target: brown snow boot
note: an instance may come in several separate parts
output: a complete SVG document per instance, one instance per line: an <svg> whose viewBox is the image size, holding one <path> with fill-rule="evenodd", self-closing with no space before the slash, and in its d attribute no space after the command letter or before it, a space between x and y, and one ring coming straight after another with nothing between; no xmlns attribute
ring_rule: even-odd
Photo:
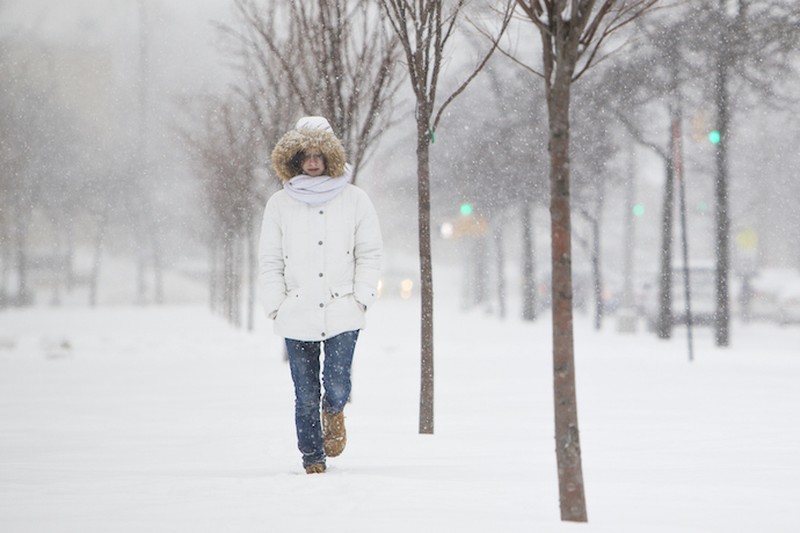
<svg viewBox="0 0 800 533"><path fill-rule="evenodd" d="M323 463L319 463L315 464L312 464L305 467L306 474L311 474L324 473L326 470L326 465Z"/></svg>
<svg viewBox="0 0 800 533"><path fill-rule="evenodd" d="M328 413L322 410L322 425L324 445L324 451L328 457L335 457L340 455L343 451L346 445L346 434L343 411L333 414Z"/></svg>

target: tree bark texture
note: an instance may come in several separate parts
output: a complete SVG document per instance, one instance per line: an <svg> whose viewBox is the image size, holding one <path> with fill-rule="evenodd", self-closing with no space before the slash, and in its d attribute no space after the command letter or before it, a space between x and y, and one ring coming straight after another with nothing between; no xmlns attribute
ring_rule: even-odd
<svg viewBox="0 0 800 533"><path fill-rule="evenodd" d="M552 86L548 86L548 98L551 168L551 254L553 321L553 363L556 451L559 479L560 510L562 520L583 522L587 521L578 426L574 358L570 192L569 142L569 121L571 70L559 61L552 75Z"/></svg>
<svg viewBox="0 0 800 533"><path fill-rule="evenodd" d="M247 331L253 331L254 327L256 307L258 279L258 234L256 233L253 213L247 216L246 225L247 263Z"/></svg>
<svg viewBox="0 0 800 533"><path fill-rule="evenodd" d="M94 245L92 267L90 276L89 297L89 305L94 308L97 305L99 280L102 264L103 250L103 246L109 221L109 208L106 206L98 217Z"/></svg>
<svg viewBox="0 0 800 533"><path fill-rule="evenodd" d="M600 235L600 223L598 218L592 218L591 223L592 241L591 248L592 282L594 301L595 305L594 320L594 326L596 330L601 330L604 313L604 306L602 290L601 252ZM601 209L597 209L597 217L600 216Z"/></svg>
<svg viewBox="0 0 800 533"><path fill-rule="evenodd" d="M658 338L669 339L672 334L672 260L674 214L674 164L673 159L674 149L670 148L670 155L667 160L664 193L662 211L661 240L661 260L658 292L659 302L659 312L656 326Z"/></svg>
<svg viewBox="0 0 800 533"><path fill-rule="evenodd" d="M522 314L523 320L529 321L533 321L537 318L536 307L536 295L537 286L535 273L534 256L534 242L532 228L532 216L529 202L527 200L522 203L521 209L522 227L522 251L523 255L522 278L523 301Z"/></svg>
<svg viewBox="0 0 800 533"><path fill-rule="evenodd" d="M28 233L30 221L30 213L26 212L19 201L14 206L16 223L15 232L15 238L17 277L17 293L15 306L26 306L33 302L33 295L29 292L28 283L28 254L27 250L28 242Z"/></svg>
<svg viewBox="0 0 800 533"><path fill-rule="evenodd" d="M495 220L493 226L494 248L496 275L496 284L498 308L498 316L504 320L506 313L506 299L505 260L504 239L503 241L504 226L503 221L499 215L495 215Z"/></svg>
<svg viewBox="0 0 800 533"><path fill-rule="evenodd" d="M728 202L728 167L727 147L729 140L728 75L728 66L727 61L723 59L717 64L715 105L717 114L717 129L720 135L720 139L716 146L715 158L716 170L715 178L716 220L716 293L715 338L716 345L723 347L729 345L729 326L730 322L729 309L729 289L728 285L729 275L730 253L729 248L730 220Z"/></svg>
<svg viewBox="0 0 800 533"><path fill-rule="evenodd" d="M433 290L430 222L430 176L429 157L430 145L429 124L423 120L418 123L417 139L418 183L418 231L421 291L421 373L419 434L434 434L434 380L433 335Z"/></svg>

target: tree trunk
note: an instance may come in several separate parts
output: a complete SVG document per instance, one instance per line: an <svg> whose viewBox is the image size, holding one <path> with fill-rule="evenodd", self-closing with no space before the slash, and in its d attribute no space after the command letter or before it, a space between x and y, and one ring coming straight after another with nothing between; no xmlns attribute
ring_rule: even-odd
<svg viewBox="0 0 800 533"><path fill-rule="evenodd" d="M728 64L723 58L717 66L716 95L717 128L720 135L720 141L716 144L715 161L716 165L715 184L716 210L716 290L715 341L717 346L729 346L729 291L728 287L729 273L729 239L730 225L727 188L728 176L727 145L729 141L728 82Z"/></svg>
<svg viewBox="0 0 800 533"><path fill-rule="evenodd" d="M556 449L558 469L561 519L567 521L587 521L581 458L577 412L573 335L572 278L569 148L569 115L571 74L563 63L558 62L552 88L548 88L548 103L550 138L551 174L551 247L553 322L553 361Z"/></svg>
<svg viewBox="0 0 800 533"><path fill-rule="evenodd" d="M252 214L246 222L247 248L247 289L248 293L247 298L247 327L248 331L253 331L254 327L256 303L257 286L258 256L258 243L253 221L254 221Z"/></svg>
<svg viewBox="0 0 800 533"><path fill-rule="evenodd" d="M136 289L135 303L139 305L145 305L147 297L147 286L146 275L147 265L146 254L147 244L144 234L145 230L141 222L143 218L139 212L135 216L134 229L137 246L136 253L137 258L136 279Z"/></svg>
<svg viewBox="0 0 800 533"><path fill-rule="evenodd" d="M425 120L419 120L417 135L418 183L418 232L420 263L421 301L421 376L419 434L434 434L434 378L433 337L433 292L430 223L430 172L429 168L430 126ZM419 110L420 117L429 117L430 113Z"/></svg>
<svg viewBox="0 0 800 533"><path fill-rule="evenodd" d="M219 247L216 235L212 233L209 237L208 242L208 260L209 270L208 274L209 302L209 307L212 313L219 312L219 282L218 253Z"/></svg>
<svg viewBox="0 0 800 533"><path fill-rule="evenodd" d="M233 323L234 318L233 313L234 304L233 303L233 257L233 243L227 231L223 243L223 265L222 269L223 277L223 312L226 319L229 323Z"/></svg>
<svg viewBox="0 0 800 533"><path fill-rule="evenodd" d="M61 304L62 292L62 284L63 260L64 256L62 248L62 240L61 229L63 222L58 220L56 214L51 214L50 219L53 239L52 242L50 271L52 287L51 306L58 306Z"/></svg>
<svg viewBox="0 0 800 533"><path fill-rule="evenodd" d="M244 248L244 243L238 235L234 237L233 246L233 261L231 266L232 270L233 286L233 310L234 324L237 328L242 326L242 278L243 278L241 265L243 264Z"/></svg>
<svg viewBox="0 0 800 533"><path fill-rule="evenodd" d="M27 239L29 220L29 214L24 212L21 204L17 203L16 207L17 215L15 218L16 226L16 248L17 258L16 262L17 270L17 281L18 285L15 306L28 306L33 300L32 294L29 293L27 280L28 272Z"/></svg>
<svg viewBox="0 0 800 533"><path fill-rule="evenodd" d="M0 246L0 310L9 304L9 286L11 270L11 246ZM9 231L9 225L10 223L4 213L0 211L0 242L7 243L11 242Z"/></svg>
<svg viewBox="0 0 800 533"><path fill-rule="evenodd" d="M164 303L163 276L163 261L161 247L159 240L159 235L155 221L151 218L148 224L153 257L154 293L154 302L159 305Z"/></svg>
<svg viewBox="0 0 800 533"><path fill-rule="evenodd" d="M535 273L534 254L534 241L532 229L532 220L530 202L526 199L522 204L521 208L523 236L522 249L523 258L522 275L522 298L523 302L522 313L523 320L528 321L533 321L537 319L536 304L536 295L537 286Z"/></svg>
<svg viewBox="0 0 800 533"><path fill-rule="evenodd" d="M241 325L241 302L240 298L241 286L239 268L241 261L241 246L233 231L227 232L223 246L223 258L224 264L223 268L224 276L224 310L225 316L229 323L238 327Z"/></svg>
<svg viewBox="0 0 800 533"><path fill-rule="evenodd" d="M479 306L483 303L486 308L490 310L491 306L489 295L490 291L489 282L489 270L488 253L489 245L487 235L478 235L469 238L472 244L473 253L472 256L473 265L472 290L472 306Z"/></svg>
<svg viewBox="0 0 800 533"><path fill-rule="evenodd" d="M64 230L65 234L65 243L66 247L64 257L65 280L67 292L71 292L74 288L75 282L74 255L74 248L73 223L68 221Z"/></svg>
<svg viewBox="0 0 800 533"><path fill-rule="evenodd" d="M664 339L671 338L672 331L672 244L674 201L674 167L671 154L667 160L663 204L661 234L661 258L659 282L659 312L656 326L658 337ZM672 148L670 154L675 153Z"/></svg>
<svg viewBox="0 0 800 533"><path fill-rule="evenodd" d="M600 255L600 224L597 218L593 218L591 222L592 230L591 256L593 293L595 305L594 322L595 330L601 330L604 313L604 307L602 295L602 277ZM599 217L600 209L598 209L597 217Z"/></svg>
<svg viewBox="0 0 800 533"><path fill-rule="evenodd" d="M99 278L102 265L102 255L104 239L109 217L108 212L108 207L105 207L98 219L95 237L94 248L94 255L92 263L92 267L90 276L89 297L89 305L94 308L97 304L97 300L99 283Z"/></svg>
<svg viewBox="0 0 800 533"><path fill-rule="evenodd" d="M498 304L498 316L504 320L506 313L506 308L505 267L505 255L503 237L504 226L501 215L495 215L493 227L494 231L495 253L496 268L497 272L496 285Z"/></svg>

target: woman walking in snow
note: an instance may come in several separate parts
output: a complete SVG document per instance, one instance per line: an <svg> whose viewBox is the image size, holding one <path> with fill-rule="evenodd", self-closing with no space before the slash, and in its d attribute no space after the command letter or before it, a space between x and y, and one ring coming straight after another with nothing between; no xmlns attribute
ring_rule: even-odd
<svg viewBox="0 0 800 533"><path fill-rule="evenodd" d="M260 279L266 314L274 323L274 331L285 339L295 392L295 418L298 444L306 473L323 473L326 468L326 458L341 455L346 443L343 409L350 395L352 358L359 332L365 325L365 311L375 300L380 271L382 243L377 214L371 201L364 191L350 183L352 178L341 141L335 137L327 120L321 117L305 117L279 140L272 153L273 168L283 183L283 190L277 192L267 202L262 225L259 253ZM325 355L320 384L320 353Z"/></svg>

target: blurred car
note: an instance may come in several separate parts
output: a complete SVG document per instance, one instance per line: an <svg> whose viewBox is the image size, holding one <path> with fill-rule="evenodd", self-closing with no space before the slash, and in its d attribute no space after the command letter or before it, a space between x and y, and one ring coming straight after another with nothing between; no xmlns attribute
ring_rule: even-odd
<svg viewBox="0 0 800 533"><path fill-rule="evenodd" d="M778 320L781 325L786 325L800 323L800 278L789 281L780 291L777 298Z"/></svg>
<svg viewBox="0 0 800 533"><path fill-rule="evenodd" d="M715 268L710 264L698 264L689 267L689 273L691 316L693 325L713 325L716 309L715 284ZM688 318L684 277L684 268L680 266L674 266L671 273L671 325L682 325L688 323ZM653 276L653 280L645 284L642 288L640 310L644 316L648 331L656 331L659 317L660 291L659 274Z"/></svg>
<svg viewBox="0 0 800 533"><path fill-rule="evenodd" d="M690 298L692 323L696 325L709 325L713 324L716 311L716 294L715 281L716 273L714 267L706 265L704 266L693 266L689 268ZM672 291L672 304L673 324L684 324L688 322L687 317L686 294L684 278L684 269L676 266L673 270Z"/></svg>
<svg viewBox="0 0 800 533"><path fill-rule="evenodd" d="M791 321L793 314L791 301L794 297L794 289L800 281L800 271L790 268L762 268L747 281L747 288L742 290L742 297L746 296L746 302L742 301L742 314L745 319L765 320L775 322L784 322L782 306L786 308L786 320Z"/></svg>

